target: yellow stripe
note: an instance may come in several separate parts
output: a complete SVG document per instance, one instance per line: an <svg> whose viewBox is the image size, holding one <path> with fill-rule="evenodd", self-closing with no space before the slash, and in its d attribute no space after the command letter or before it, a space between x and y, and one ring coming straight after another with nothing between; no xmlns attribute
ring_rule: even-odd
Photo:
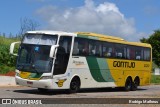
<svg viewBox="0 0 160 107"><path fill-rule="evenodd" d="M24 79L35 80L40 80L40 78L30 78L31 72L25 72L21 71L20 73L20 77Z"/></svg>
<svg viewBox="0 0 160 107"><path fill-rule="evenodd" d="M20 73L20 77L25 79L29 79L27 78L29 77L31 73L29 72L25 72L21 71Z"/></svg>

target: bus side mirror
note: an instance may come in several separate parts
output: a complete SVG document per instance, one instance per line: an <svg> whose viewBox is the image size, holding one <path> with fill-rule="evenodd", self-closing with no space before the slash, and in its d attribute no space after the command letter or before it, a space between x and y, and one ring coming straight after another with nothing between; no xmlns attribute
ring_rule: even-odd
<svg viewBox="0 0 160 107"><path fill-rule="evenodd" d="M58 49L59 45L52 45L50 51L50 55L49 56L50 58L54 58L54 54L57 47Z"/></svg>
<svg viewBox="0 0 160 107"><path fill-rule="evenodd" d="M20 42L15 42L11 43L10 48L10 54L17 56L18 56L17 53L15 55L14 50L15 44L20 44L22 42L18 41Z"/></svg>

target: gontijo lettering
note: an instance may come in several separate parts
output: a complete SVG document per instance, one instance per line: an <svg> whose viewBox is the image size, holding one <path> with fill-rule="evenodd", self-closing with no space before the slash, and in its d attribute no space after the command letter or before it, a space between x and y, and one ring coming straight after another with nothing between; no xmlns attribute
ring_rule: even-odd
<svg viewBox="0 0 160 107"><path fill-rule="evenodd" d="M113 67L117 67L130 68L135 68L135 62L131 62L121 61L114 61L113 63Z"/></svg>

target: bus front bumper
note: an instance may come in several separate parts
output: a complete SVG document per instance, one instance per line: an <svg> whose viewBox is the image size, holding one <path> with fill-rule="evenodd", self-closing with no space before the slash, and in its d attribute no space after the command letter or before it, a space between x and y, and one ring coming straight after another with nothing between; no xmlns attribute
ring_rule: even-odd
<svg viewBox="0 0 160 107"><path fill-rule="evenodd" d="M26 86L36 88L42 88L49 89L53 89L54 85L51 79L38 80L34 80L24 79L20 77L16 76L15 79L17 85Z"/></svg>

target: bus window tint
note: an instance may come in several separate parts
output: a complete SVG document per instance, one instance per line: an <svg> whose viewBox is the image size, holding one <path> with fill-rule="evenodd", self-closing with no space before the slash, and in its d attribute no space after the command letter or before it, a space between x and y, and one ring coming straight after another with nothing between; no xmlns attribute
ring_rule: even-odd
<svg viewBox="0 0 160 107"><path fill-rule="evenodd" d="M61 36L59 42L59 46L57 50L57 53L55 63L54 70L53 74L56 75L60 74L64 74L66 71L69 59L70 52L71 46L72 37L66 36Z"/></svg>
<svg viewBox="0 0 160 107"><path fill-rule="evenodd" d="M144 48L144 60L145 60L149 61L151 57L150 58L151 54L150 56L151 53L151 50L148 48Z"/></svg>
<svg viewBox="0 0 160 107"><path fill-rule="evenodd" d="M70 53L71 46L71 42L72 38L70 37L63 36L65 37L62 36L59 42L59 44L60 46L58 47L63 48L63 49L67 55L68 54Z"/></svg>
<svg viewBox="0 0 160 107"><path fill-rule="evenodd" d="M90 39L89 46L89 55L91 56L95 56L96 52L96 46L95 42L94 42L91 40Z"/></svg>
<svg viewBox="0 0 160 107"><path fill-rule="evenodd" d="M143 60L143 48L139 47L135 47L135 59L138 60Z"/></svg>
<svg viewBox="0 0 160 107"><path fill-rule="evenodd" d="M125 48L125 45L120 44L116 44L115 47L115 57L118 58L125 58L124 54L125 50L124 46Z"/></svg>
<svg viewBox="0 0 160 107"><path fill-rule="evenodd" d="M113 50L113 44L109 43L103 43L103 49L102 47L103 53L102 51L103 57L113 57L114 55L114 50L113 52L114 48Z"/></svg>
<svg viewBox="0 0 160 107"><path fill-rule="evenodd" d="M94 55L101 57L102 55L102 46L101 42L96 41L95 44L96 42L96 54Z"/></svg>
<svg viewBox="0 0 160 107"><path fill-rule="evenodd" d="M143 48L142 47L132 46L128 46L126 50L127 52L127 59L138 60L143 60L144 59L143 56Z"/></svg>
<svg viewBox="0 0 160 107"><path fill-rule="evenodd" d="M93 56L97 57L112 58L122 59L137 60L142 60L149 61L151 57L151 50L149 48L145 48L138 46L128 45L124 44L116 43L107 42L94 40L90 39L80 38L75 38L75 40L73 50L73 55L86 56Z"/></svg>
<svg viewBox="0 0 160 107"><path fill-rule="evenodd" d="M101 57L102 55L102 49L101 42L93 40L90 40L89 43L89 54L90 56L94 56Z"/></svg>
<svg viewBox="0 0 160 107"><path fill-rule="evenodd" d="M78 55L79 53L78 45L78 41L75 41L74 44L73 51L73 55Z"/></svg>
<svg viewBox="0 0 160 107"><path fill-rule="evenodd" d="M88 41L86 39L80 38L75 38L75 40L73 50L73 55L79 55L84 56L88 55Z"/></svg>
<svg viewBox="0 0 160 107"><path fill-rule="evenodd" d="M125 44L124 49L124 59L127 59L127 46Z"/></svg>
<svg viewBox="0 0 160 107"><path fill-rule="evenodd" d="M127 59L131 59L134 60L135 58L135 48L132 46L128 46L127 49Z"/></svg>

